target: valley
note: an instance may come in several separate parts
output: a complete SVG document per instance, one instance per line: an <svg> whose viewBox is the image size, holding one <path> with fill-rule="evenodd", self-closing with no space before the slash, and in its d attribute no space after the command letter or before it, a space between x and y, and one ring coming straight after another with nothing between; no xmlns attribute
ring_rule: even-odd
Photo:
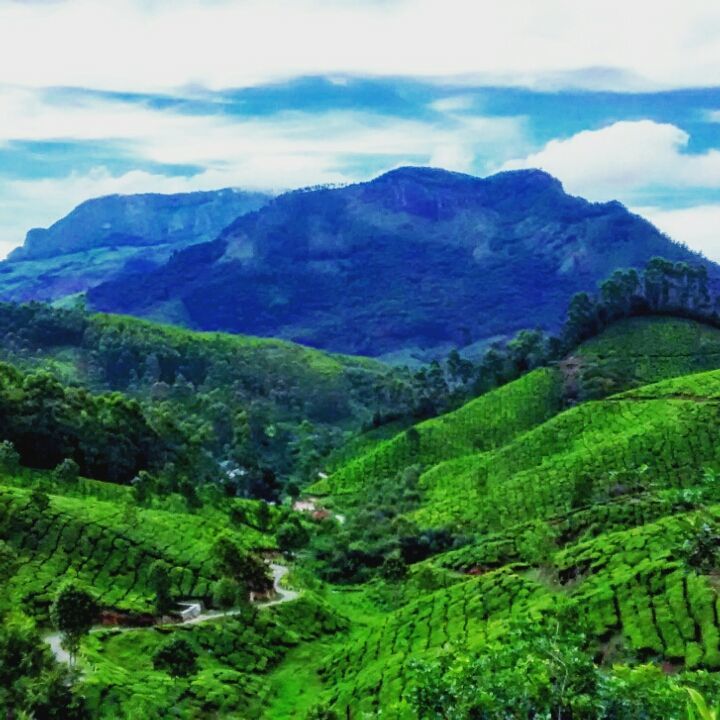
<svg viewBox="0 0 720 720"><path fill-rule="evenodd" d="M720 3L703 0L675 3L544 0L0 0L0 720L720 720L720 82Z"/></svg>
<svg viewBox="0 0 720 720"><path fill-rule="evenodd" d="M397 429L346 424L345 444L313 458L314 473L289 464L273 498L256 497L264 485L228 485L200 472L227 467L222 455L198 456L151 403L137 403L149 430L174 443L174 457L133 477L87 478L76 468L36 468L7 441L0 452L0 528L2 532L4 642L35 644L38 664L9 669L21 694L25 682L60 682L64 716L156 718L172 708L176 717L305 718L388 718L473 717L478 708L495 718L516 710L520 691L525 714L544 707L594 718L685 718L687 686L711 697L720 682L719 566L720 494L717 415L720 410L720 327L694 269L653 261L633 284L621 273L597 296L573 300L558 350L538 354L539 336L519 335L503 361L519 368L491 388L435 417L413 422L412 409ZM330 366L379 374L375 361L335 358L273 341L198 335L131 320L28 307L5 306L0 314L5 330L5 359L23 369L6 372L6 396L21 404L7 416L20 449L30 446L40 428L67 443L82 384L105 398L132 397L146 382L130 361L136 342L158 349L161 368L170 348L182 373L231 352L233 359L290 353L314 372ZM52 629L59 595L68 584L90 594L98 611L81 637L76 660ZM67 404L27 426L20 424L32 406L13 387L25 388L39 365L64 391ZM127 358L122 376L112 375L102 359L119 336ZM168 621L181 600L206 607L195 619ZM373 381L413 384L412 375L388 369ZM664 268L665 299L652 310L657 268ZM486 379L496 347L471 369ZM165 410L197 414L195 405L178 404ZM29 707L42 707L42 696L20 696ZM22 318L24 353L12 328ZM104 385L128 382L108 397ZM303 412L288 433L302 432ZM79 449L94 447L81 432ZM284 359L279 373L296 372Z"/></svg>

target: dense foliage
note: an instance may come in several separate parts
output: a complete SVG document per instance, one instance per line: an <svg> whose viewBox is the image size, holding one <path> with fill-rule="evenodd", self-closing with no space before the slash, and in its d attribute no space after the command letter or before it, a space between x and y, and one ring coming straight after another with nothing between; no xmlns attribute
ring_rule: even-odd
<svg viewBox="0 0 720 720"><path fill-rule="evenodd" d="M256 717L265 720L378 717L388 720L694 720L711 716L720 694L720 424L720 331L712 314L701 317L702 273L656 262L629 295L611 325L605 301L593 301L584 343L561 352L579 326L571 321L558 342L533 331L489 351L503 370L481 387L488 365L454 357L425 371L430 384L367 365L377 391L396 380L417 412L421 389L446 384L436 396L451 404L467 393L484 393L450 412L409 426L408 416L369 430L332 455L309 495L303 482L312 478L315 428L291 415L288 397L303 397L300 385L274 406L276 428L293 421L302 461L277 503L237 498L236 491L255 468L254 495L280 486L253 454L249 414L235 418L234 438L223 450L236 459L220 463L211 435L186 438L202 414L170 431L176 414L209 390L207 378L195 387L192 360L211 368L227 342L236 353L235 340L156 328L145 323L27 307L5 307L5 323L28 317L27 328L5 325L22 371L3 367L0 403L9 431L45 432L48 448L59 436L101 458L113 437L91 432L83 418L112 422L112 402L134 406L166 455L125 484L87 479L85 456L70 452L49 469L30 470L21 444L0 442L0 671L4 673L0 704L38 718ZM109 380L85 361L93 356L110 373L117 348L159 347L155 333L176 344L173 359L195 391L159 399L131 400L154 386L129 374L121 393L93 395L71 383L79 379L97 391ZM313 367L287 371L302 383L319 370L341 384L365 362L327 356L278 344L281 353L296 352ZM55 625L78 666L67 674L39 641ZM236 477L232 482L198 482L213 462ZM652 307L645 289L657 286L664 301ZM35 406L30 401L39 377L47 384ZM50 357L45 375L30 368ZM265 342L238 340L246 351L248 341L265 353ZM201 615L181 623L181 612ZM68 342L73 326L83 332Z"/></svg>
<svg viewBox="0 0 720 720"><path fill-rule="evenodd" d="M62 310L35 303L28 305L0 304L0 334L4 359L31 372L26 399L10 397L38 434L55 424L39 441L8 433L25 460L32 459L34 466L52 467L66 457L74 457L84 473L98 478L130 480L140 467L159 470L165 462L176 464L165 473L173 489L185 478L196 485L204 479L224 483L231 493L276 500L279 488L275 478L296 475L302 482L316 473L321 457L352 431L371 424L374 417L411 414L428 393L407 373L367 360L328 355L283 342L186 331L127 318L91 315L79 309ZM76 427L83 422L108 435L91 439L99 456L88 460L82 446L84 429ZM54 413L53 401L87 406L87 415L71 410ZM76 384L95 393L114 392L112 396L94 400ZM6 384L23 384L8 367ZM125 430L112 436L119 423L125 424ZM60 416L69 428L57 428ZM16 412L9 403L7 413Z"/></svg>

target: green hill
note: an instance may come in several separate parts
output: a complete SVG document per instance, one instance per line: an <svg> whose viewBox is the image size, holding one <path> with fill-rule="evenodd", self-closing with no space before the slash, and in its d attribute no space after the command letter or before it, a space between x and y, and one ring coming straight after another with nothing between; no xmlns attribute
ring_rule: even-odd
<svg viewBox="0 0 720 720"><path fill-rule="evenodd" d="M578 608L581 623L589 627L588 650L599 657L606 654L615 662L638 658L670 663L688 670L701 667L712 670L720 669L720 626L715 579L686 566L682 549L692 534L691 516L676 516L635 529L619 531L557 551L549 561L558 571L560 580L554 585L543 580L526 564L511 565L459 581L449 587L430 592L388 614L377 624L357 630L349 642L328 657L320 670L338 712L379 712L388 717L412 718L408 703L413 689L414 666L424 659L436 659L450 647L459 652L477 652L494 640L510 642L514 628L525 623L538 625L564 602ZM720 519L720 509L714 508L710 517L715 525Z"/></svg>
<svg viewBox="0 0 720 720"><path fill-rule="evenodd" d="M607 405L597 414L595 408L581 409L534 438L525 434L537 428L574 402L580 387L592 385L595 393L606 394L638 385L720 366L720 330L694 321L674 318L650 317L623 320L613 325L600 336L585 343L567 359L550 368L542 368L470 402L458 410L425 422L378 443L338 467L326 481L319 482L311 489L345 503L350 502L367 487L371 493L384 483L392 483L399 472L411 465L419 465L423 469L420 485L430 496L430 505L452 505L454 497L467 515L475 512L467 498L487 492L479 484L485 468L499 468L507 456L511 474L521 470L520 454L532 456L534 462L551 462L545 456L564 442L556 434L571 438L580 425L597 424L597 436L612 441L613 435L606 435L601 416L606 413L623 413L619 405ZM463 517L441 512L436 518L427 513L422 517L435 524ZM638 408L628 408L627 424L632 425ZM588 438L581 436L576 441L581 444Z"/></svg>
<svg viewBox="0 0 720 720"><path fill-rule="evenodd" d="M119 391L137 400L156 419L171 418L202 446L202 451L217 461L231 460L242 466L270 467L281 476L306 473L316 464L318 455L341 443L345 436L370 423L375 415L409 413L416 401L416 391L410 374L366 358L332 355L287 342L218 333L200 333L125 317L88 314L79 309L61 310L38 304L24 305L0 304L0 336L3 340L0 358L22 369L48 371L65 384L79 385L93 392Z"/></svg>
<svg viewBox="0 0 720 720"><path fill-rule="evenodd" d="M518 380L468 403L458 410L443 416L429 420L378 444L367 452L353 459L333 473L326 483L318 483L310 490L337 495L359 493L365 484L391 477L406 466L419 463L426 468L447 459L485 451L501 446L517 435L533 427L551 416L561 408L561 377L555 369L539 369Z"/></svg>
<svg viewBox="0 0 720 720"><path fill-rule="evenodd" d="M211 556L211 547L221 531L230 532L238 545L248 551L275 547L275 540L249 525L234 526L229 523L227 514L211 507L190 514L178 503L152 508L135 505L129 490L81 480L70 492L40 474L22 478L6 478L0 489L0 517L3 527L2 538L14 555L11 573L4 578L4 591L0 608L24 611L43 620L47 620L47 609L60 583L68 577L76 578L94 592L102 607L123 612L144 613L153 612L154 592L147 579L150 566L156 560L164 561L170 569L173 596L211 598L212 583L219 578ZM38 503L29 486L40 489L47 488L48 507Z"/></svg>
<svg viewBox="0 0 720 720"><path fill-rule="evenodd" d="M83 638L77 687L93 718L158 717L171 710L180 718L256 717L265 720L378 716L392 720L438 717L476 718L576 717L583 720L686 720L687 686L714 698L720 691L720 370L717 366L720 331L685 319L637 318L619 322L551 367L537 369L446 414L385 438L383 427L358 438L336 454L337 469L313 488L345 517L301 516L289 509L225 496L211 485L200 485L197 503L172 490L139 500L137 489L85 479L68 483L45 471L6 472L0 479L0 547L11 568L4 580L0 615L25 614L46 628L50 601L65 578L76 578L93 591L105 613L156 614L156 591L148 567L160 559L170 571L172 598L191 597L214 603L222 574L216 538L228 536L241 554L283 546L298 599L263 609L241 607L239 617L218 617L197 625L100 630ZM188 677L172 677L152 659L168 641L183 639L196 655L196 666Z"/></svg>

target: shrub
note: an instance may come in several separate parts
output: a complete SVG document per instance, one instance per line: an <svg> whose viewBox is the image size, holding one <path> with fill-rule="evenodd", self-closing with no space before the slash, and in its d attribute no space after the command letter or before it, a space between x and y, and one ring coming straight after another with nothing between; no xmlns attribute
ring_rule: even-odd
<svg viewBox="0 0 720 720"><path fill-rule="evenodd" d="M189 642L184 638L176 636L171 638L157 648L153 656L153 667L157 670L163 670L173 677L187 677L194 674L197 669L197 653Z"/></svg>

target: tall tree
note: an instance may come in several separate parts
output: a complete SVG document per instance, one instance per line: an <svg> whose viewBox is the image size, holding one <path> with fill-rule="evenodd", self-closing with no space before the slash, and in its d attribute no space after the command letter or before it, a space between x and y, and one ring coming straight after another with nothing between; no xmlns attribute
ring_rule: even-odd
<svg viewBox="0 0 720 720"><path fill-rule="evenodd" d="M53 623L62 636L62 643L70 657L70 663L74 667L82 638L88 634L98 615L99 608L95 598L92 594L73 581L69 581L60 588L51 606L50 613Z"/></svg>

